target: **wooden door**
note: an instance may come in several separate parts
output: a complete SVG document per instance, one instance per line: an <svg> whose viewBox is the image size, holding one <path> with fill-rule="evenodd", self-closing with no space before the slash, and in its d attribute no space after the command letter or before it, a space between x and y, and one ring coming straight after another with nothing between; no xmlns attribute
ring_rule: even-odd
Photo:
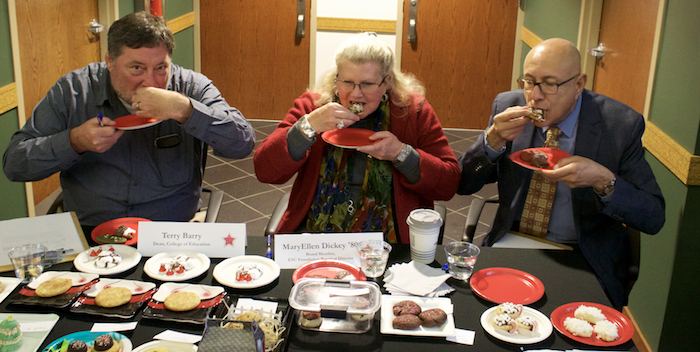
<svg viewBox="0 0 700 352"><path fill-rule="evenodd" d="M407 43L408 17L410 1L404 1L402 60L402 70L416 75L425 85L427 98L435 110L443 127L482 129L487 127L492 101L499 92L510 91L518 6L518 0L434 0L426 1L417 1L417 42Z"/></svg>
<svg viewBox="0 0 700 352"><path fill-rule="evenodd" d="M92 19L98 18L97 0L16 0L17 25L25 111L29 117L34 107L45 95L51 86L64 74L93 62L100 61L100 36L88 32ZM36 205L61 186L57 173L47 179L33 183L34 200Z"/></svg>
<svg viewBox="0 0 700 352"><path fill-rule="evenodd" d="M604 56L597 60L593 87L593 91L613 98L626 104L641 114L644 110L651 61L659 0L605 0L603 4L599 40L604 46Z"/></svg>
<svg viewBox="0 0 700 352"><path fill-rule="evenodd" d="M306 21L306 37L298 39L295 35L297 19L297 1L261 0L211 0L200 3L201 43L201 61L202 73L208 76L221 91L228 103L237 108L249 119L270 119L281 120L292 106L293 100L299 96L307 89L309 80L309 20ZM306 0L305 18L309 19L311 0Z"/></svg>

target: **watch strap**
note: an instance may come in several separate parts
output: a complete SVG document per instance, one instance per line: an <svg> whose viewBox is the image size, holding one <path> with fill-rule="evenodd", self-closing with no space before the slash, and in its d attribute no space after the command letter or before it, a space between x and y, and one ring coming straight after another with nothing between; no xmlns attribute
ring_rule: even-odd
<svg viewBox="0 0 700 352"><path fill-rule="evenodd" d="M411 146L405 143L404 143L402 148L400 152L394 161L395 162L399 163L405 161L411 151Z"/></svg>

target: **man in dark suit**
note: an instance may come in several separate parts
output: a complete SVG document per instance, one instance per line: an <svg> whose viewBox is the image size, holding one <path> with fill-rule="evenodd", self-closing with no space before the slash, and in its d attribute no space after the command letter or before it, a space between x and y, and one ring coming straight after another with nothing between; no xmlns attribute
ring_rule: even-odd
<svg viewBox="0 0 700 352"><path fill-rule="evenodd" d="M472 147L461 156L460 161L463 171L458 194L471 194L478 191L485 183L498 182L500 205L493 225L484 240L484 245L491 246L510 231L518 231L533 171L508 160L511 154L523 149L543 146L546 129L555 125L563 132L559 140L561 149L573 156L562 159L550 170L537 171L547 180L556 182L556 194L552 204L550 220L545 227L547 240L567 244L581 251L591 265L615 307L621 309L627 302L624 285L629 258L628 233L625 225L649 234L656 234L662 227L665 220L663 195L644 156L641 140L644 129L644 118L626 105L612 99L584 89L588 77L581 73L580 55L576 47L568 41L556 38L544 41L533 48L525 58L523 76L519 81L521 89L499 94L493 103L489 126ZM544 110L544 121L538 121L529 117L531 108Z"/></svg>

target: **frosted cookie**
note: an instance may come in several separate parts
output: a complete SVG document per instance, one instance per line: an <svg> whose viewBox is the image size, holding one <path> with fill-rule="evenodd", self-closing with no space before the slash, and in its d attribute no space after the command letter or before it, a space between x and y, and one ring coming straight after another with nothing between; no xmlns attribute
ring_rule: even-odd
<svg viewBox="0 0 700 352"><path fill-rule="evenodd" d="M520 316L523 310L523 306L520 304L516 304L509 302L504 302L497 307L496 312L498 314L506 314L513 319L515 319Z"/></svg>
<svg viewBox="0 0 700 352"><path fill-rule="evenodd" d="M112 337L108 334L104 334L99 336L95 339L91 350L95 352L117 352L121 350L121 346L119 341L114 341Z"/></svg>
<svg viewBox="0 0 700 352"><path fill-rule="evenodd" d="M40 297L51 297L59 295L64 293L69 290L72 286L72 280L65 278L54 278L49 280L45 281L39 285L35 291L36 295Z"/></svg>
<svg viewBox="0 0 700 352"><path fill-rule="evenodd" d="M132 296L132 292L128 288L122 287L112 287L102 290L95 298L95 303L99 306L107 308L111 308L119 306L124 304L130 301Z"/></svg>
<svg viewBox="0 0 700 352"><path fill-rule="evenodd" d="M192 292L182 291L170 294L164 301L164 305L166 309L174 311L187 311L191 310L195 308L199 305L201 301L200 297L196 294Z"/></svg>
<svg viewBox="0 0 700 352"><path fill-rule="evenodd" d="M496 314L491 322L493 326L503 332L510 334L514 334L518 327L517 323L507 314Z"/></svg>
<svg viewBox="0 0 700 352"><path fill-rule="evenodd" d="M537 335L537 321L533 317L529 316L519 316L516 320L518 327L518 334L525 336L532 336Z"/></svg>

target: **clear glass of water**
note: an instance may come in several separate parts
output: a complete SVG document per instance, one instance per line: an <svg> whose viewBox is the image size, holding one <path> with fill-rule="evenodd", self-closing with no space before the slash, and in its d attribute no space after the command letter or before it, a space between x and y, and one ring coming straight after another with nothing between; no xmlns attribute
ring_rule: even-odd
<svg viewBox="0 0 700 352"><path fill-rule="evenodd" d="M479 247L468 242L456 241L458 242L452 242L444 247L448 261L450 274L456 279L465 281L469 279L472 274L475 263L476 263L477 257L480 252Z"/></svg>
<svg viewBox="0 0 700 352"><path fill-rule="evenodd" d="M32 281L44 272L44 259L46 255L47 249L45 246L38 244L27 244L12 248L8 253L8 255L13 265L16 277L22 279L22 283L26 283Z"/></svg>
<svg viewBox="0 0 700 352"><path fill-rule="evenodd" d="M367 277L374 278L381 276L385 271L387 264L389 255L392 249L391 245L385 241L377 240L361 241L357 247L361 264L361 268Z"/></svg>

